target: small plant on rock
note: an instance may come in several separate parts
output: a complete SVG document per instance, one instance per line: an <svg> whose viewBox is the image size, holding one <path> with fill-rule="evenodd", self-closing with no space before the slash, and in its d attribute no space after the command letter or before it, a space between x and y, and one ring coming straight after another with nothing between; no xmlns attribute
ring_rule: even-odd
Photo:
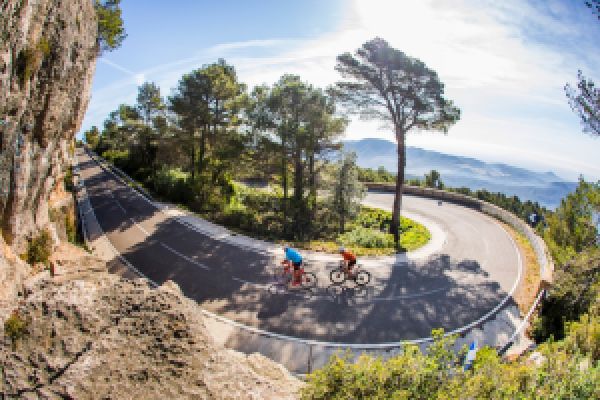
<svg viewBox="0 0 600 400"><path fill-rule="evenodd" d="M4 322L4 331L7 336L11 338L13 349L14 351L16 348L17 341L24 337L27 331L27 325L26 321L22 319L16 311Z"/></svg>
<svg viewBox="0 0 600 400"><path fill-rule="evenodd" d="M43 230L38 236L32 239L29 243L27 251L27 262L31 264L38 263L42 263L48 267L49 258L52 250L52 239L49 230Z"/></svg>

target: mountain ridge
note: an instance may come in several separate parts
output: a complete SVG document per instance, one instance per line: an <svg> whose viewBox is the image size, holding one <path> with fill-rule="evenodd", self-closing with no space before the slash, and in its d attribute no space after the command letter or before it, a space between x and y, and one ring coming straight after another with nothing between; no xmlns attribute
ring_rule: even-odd
<svg viewBox="0 0 600 400"><path fill-rule="evenodd" d="M447 186L456 187L467 187L472 190L485 189L492 192L499 192L509 195L515 195L524 200L536 201L549 208L555 208L563 197L575 189L577 184L563 179L551 171L538 172L503 163L489 163L472 157L452 155L436 151L423 149L418 147L407 146L407 156L405 173L407 178L423 178L423 175L434 169L441 173L442 180ZM389 171L395 172L397 164L396 143L383 139L367 138L367 139L343 141L345 151L354 151L357 155L357 164L364 168L377 168L382 166Z"/></svg>

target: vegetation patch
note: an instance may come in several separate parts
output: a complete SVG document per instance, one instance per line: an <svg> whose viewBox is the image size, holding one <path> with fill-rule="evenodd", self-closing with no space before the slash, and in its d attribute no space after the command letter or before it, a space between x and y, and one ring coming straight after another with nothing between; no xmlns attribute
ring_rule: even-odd
<svg viewBox="0 0 600 400"><path fill-rule="evenodd" d="M523 258L524 266L524 273L521 284L514 297L514 299L523 315L527 313L533 304L537 295L540 285L541 280L540 271L540 267L534 250L530 242L524 235L517 231L509 225L500 221L499 222L515 241Z"/></svg>
<svg viewBox="0 0 600 400"><path fill-rule="evenodd" d="M26 48L20 51L15 64L16 74L19 78L19 82L21 86L25 84L25 82L29 81L34 71L36 71L40 66L44 58L50 55L51 49L50 44L45 38L41 38L35 46Z"/></svg>
<svg viewBox="0 0 600 400"><path fill-rule="evenodd" d="M18 341L24 337L27 332L27 325L26 321L21 318L19 314L15 311L4 323L4 329L5 335L9 337L12 342L13 350L15 349Z"/></svg>
<svg viewBox="0 0 600 400"><path fill-rule="evenodd" d="M333 356L326 366L308 375L307 384L301 391L301 398L306 400L329 399L505 399L577 398L581 399L596 398L600 390L600 366L597 362L597 347L577 342L578 333L590 328L590 320L582 320L578 326L572 328L565 342L551 342L540 347L539 350L544 360L539 366L526 360L506 362L499 357L495 349L486 347L479 350L472 368L465 371L462 364L465 349L457 353L453 349L454 338L443 338L440 331L434 332L435 341L424 355L416 345L406 345L401 354L386 360L362 354L355 363L349 355ZM596 319L596 333L599 326Z"/></svg>
<svg viewBox="0 0 600 400"><path fill-rule="evenodd" d="M52 250L52 239L50 234L48 230L42 230L38 236L33 238L29 241L26 255L28 264L42 263L48 267L49 260Z"/></svg>

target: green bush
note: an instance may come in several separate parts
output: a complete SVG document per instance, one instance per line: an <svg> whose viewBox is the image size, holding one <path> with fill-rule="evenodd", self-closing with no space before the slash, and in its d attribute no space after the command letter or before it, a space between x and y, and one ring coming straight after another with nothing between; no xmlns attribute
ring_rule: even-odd
<svg viewBox="0 0 600 400"><path fill-rule="evenodd" d="M250 188L243 185L234 185L235 194L232 199L232 204L241 204L248 208L262 213L279 210L281 207L281 196L263 189Z"/></svg>
<svg viewBox="0 0 600 400"><path fill-rule="evenodd" d="M533 329L533 335L538 342L545 340L552 336L556 339L562 339L565 334L565 322L578 320L579 316L589 312L592 305L600 303L599 295L600 291L600 249L590 248L580 253L567 264L555 267L554 281L543 304L541 315L534 320Z"/></svg>
<svg viewBox="0 0 600 400"><path fill-rule="evenodd" d="M337 240L347 246L355 246L369 248L385 248L394 247L394 240L393 235L372 229L362 227L358 227L350 231L338 236Z"/></svg>
<svg viewBox="0 0 600 400"><path fill-rule="evenodd" d="M600 364L590 362L589 353L584 354L580 351L571 351L562 343L550 343L539 348L546 361L538 366L526 360L514 362L503 362L493 348L480 348L472 368L468 371L463 370L461 361L465 351L454 352L454 338L442 338L440 331L434 333L435 340L424 355L415 344L405 346L401 354L386 360L363 355L354 364L348 355L332 357L326 366L308 375L307 384L301 391L301 398L306 400L329 399L527 399L583 399L600 398Z"/></svg>
<svg viewBox="0 0 600 400"><path fill-rule="evenodd" d="M353 224L355 228L349 232L339 236L338 239L345 244L371 248L393 248L393 236L388 234L391 223L392 216L391 212L383 210L367 207L362 207L360 212L356 220ZM422 246L430 240L430 233L423 225L404 217L401 217L399 232L400 232L400 247L406 250L413 250ZM360 243L368 243L370 246L361 246Z"/></svg>
<svg viewBox="0 0 600 400"><path fill-rule="evenodd" d="M47 266L52 249L52 239L48 230L44 230L36 237L32 238L28 244L27 253L26 252L27 257L26 258L28 263L32 264L40 262Z"/></svg>
<svg viewBox="0 0 600 400"><path fill-rule="evenodd" d="M154 190L159 195L164 197L173 202L183 204L188 204L193 197L191 189L187 183L189 174L178 169L163 168L157 172L153 182Z"/></svg>
<svg viewBox="0 0 600 400"><path fill-rule="evenodd" d="M27 331L27 323L21 318L17 312L13 312L13 314L5 321L4 326L4 331L7 336L10 337L13 345L13 349L15 349L17 341L24 337Z"/></svg>
<svg viewBox="0 0 600 400"><path fill-rule="evenodd" d="M590 355L591 359L595 362L600 360L600 315L594 315L584 314L578 321L568 322L566 326L566 334L565 345L567 350L571 353L581 353Z"/></svg>
<svg viewBox="0 0 600 400"><path fill-rule="evenodd" d="M66 170L63 179L64 186L65 190L69 192L73 192L74 190L73 170L72 166L69 166Z"/></svg>
<svg viewBox="0 0 600 400"><path fill-rule="evenodd" d="M261 229L261 223L256 212L243 206L232 206L227 208L215 218L218 222L226 226L248 232L263 233Z"/></svg>
<svg viewBox="0 0 600 400"><path fill-rule="evenodd" d="M129 156L129 152L126 150L105 150L101 156L105 159L110 162L117 167L126 169L128 162Z"/></svg>

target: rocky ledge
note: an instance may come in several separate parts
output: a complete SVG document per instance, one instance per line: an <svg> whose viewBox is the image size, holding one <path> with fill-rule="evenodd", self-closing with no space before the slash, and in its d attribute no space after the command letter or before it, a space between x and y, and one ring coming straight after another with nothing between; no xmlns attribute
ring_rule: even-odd
<svg viewBox="0 0 600 400"><path fill-rule="evenodd" d="M9 398L69 398L218 399L293 399L302 384L281 366L259 355L245 355L217 346L208 334L197 305L182 295L176 284L169 282L155 290L143 280L127 280L107 272L104 262L70 245L62 245L69 247L62 253L70 255L64 260L55 259L56 272L53 278L46 270L25 280L20 299L10 319L21 321L22 327L18 334L10 335L6 328L0 344L0 393Z"/></svg>

